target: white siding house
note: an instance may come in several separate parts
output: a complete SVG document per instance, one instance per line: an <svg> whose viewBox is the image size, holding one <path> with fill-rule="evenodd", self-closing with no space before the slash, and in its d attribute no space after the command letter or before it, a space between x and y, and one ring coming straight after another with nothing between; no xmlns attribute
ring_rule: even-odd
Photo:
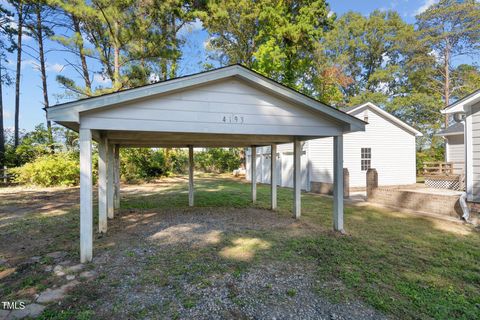
<svg viewBox="0 0 480 320"><path fill-rule="evenodd" d="M371 103L366 103L359 106L348 108L345 112L367 122L365 132L352 132L344 136L344 168L349 169L350 179L350 188L357 189L366 188L366 170L370 167L378 171L379 185L385 186L392 185L407 185L416 183L416 150L415 137L421 135L421 133L392 115ZM331 192L333 180L333 138L322 138L306 141L303 148L302 163L302 189L324 193ZM292 182L291 166L292 160L292 144L284 144L278 146L277 161L280 178L279 185L291 188ZM262 175L262 172L268 172L269 168L264 167L270 156L270 147L257 148L257 182L270 183L268 175ZM250 168L247 164L247 177L249 177ZM247 159L250 159L250 154L247 150Z"/></svg>
<svg viewBox="0 0 480 320"><path fill-rule="evenodd" d="M464 139L465 161L465 175L467 198L469 201L480 202L480 90L477 91L464 98L457 101L443 110L443 113L448 114L461 114L465 116L464 125Z"/></svg>

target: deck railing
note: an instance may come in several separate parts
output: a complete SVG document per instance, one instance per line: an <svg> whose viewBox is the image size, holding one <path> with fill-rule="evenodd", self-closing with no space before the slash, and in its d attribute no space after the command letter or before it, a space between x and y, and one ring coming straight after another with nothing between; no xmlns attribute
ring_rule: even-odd
<svg viewBox="0 0 480 320"><path fill-rule="evenodd" d="M423 168L423 175L452 175L454 172L454 163L452 162L425 162Z"/></svg>
<svg viewBox="0 0 480 320"><path fill-rule="evenodd" d="M464 190L464 178L463 163L457 162L425 162L423 168L423 175L425 179L425 185L429 187L438 188L450 189L457 190Z"/></svg>

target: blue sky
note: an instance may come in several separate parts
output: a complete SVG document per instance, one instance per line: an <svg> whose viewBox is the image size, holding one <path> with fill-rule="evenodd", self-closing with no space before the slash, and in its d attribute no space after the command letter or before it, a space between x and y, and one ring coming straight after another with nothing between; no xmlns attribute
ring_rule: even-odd
<svg viewBox="0 0 480 320"><path fill-rule="evenodd" d="M23 54L23 70L21 83L20 128L30 130L36 125L45 121L45 115L42 109L42 94L40 76L36 62L27 54ZM397 10L406 22L412 23L416 20L414 15L432 4L436 0L395 0L391 1L371 0L331 0L330 9L340 15L349 11L356 11L366 15L375 9L388 10ZM65 90L57 84L55 77L59 74L80 80L74 69L67 64L75 58L63 52L54 50L61 47L50 40L46 45L53 50L47 53L47 73L50 105L71 100L71 98L65 97ZM182 35L185 39L184 54L179 69L179 75L185 75L200 71L205 55L204 43L208 38L208 34L201 28L201 23L193 23L182 31ZM14 86L4 87L4 128L12 128L14 117ZM110 81L99 74L94 74L94 86L108 86ZM15 55L10 55L8 67L13 77L15 66ZM32 38L24 37L25 46L34 46L35 42ZM89 66L95 71L95 64L93 63ZM3 5L6 0L0 0Z"/></svg>

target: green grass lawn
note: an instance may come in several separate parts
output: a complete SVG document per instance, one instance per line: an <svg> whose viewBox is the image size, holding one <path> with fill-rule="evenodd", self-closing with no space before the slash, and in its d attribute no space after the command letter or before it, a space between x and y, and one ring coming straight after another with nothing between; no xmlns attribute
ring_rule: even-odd
<svg viewBox="0 0 480 320"><path fill-rule="evenodd" d="M158 256L150 257L151 263L146 263L146 267L151 269L153 273L143 273L146 283L168 283L168 276L185 277L196 277L209 286L207 274L218 272L242 272L251 266L273 261L285 261L293 263L307 262L314 265L314 274L319 283L318 294L326 296L336 302L360 300L388 315L402 319L480 319L480 233L471 226L369 207L347 205L345 209L345 236L332 231L332 202L330 198L312 194L303 194L301 223L294 235L281 229L243 231L236 234L227 234L220 243L200 250L164 251ZM250 185L235 179L200 174L196 179L195 206L199 207L246 208L252 206L250 199ZM160 192L123 192L121 210L125 212L146 212L158 209L188 207L187 183L183 182L166 184ZM40 230L50 238L57 233L69 250L77 252L78 238L78 206L65 214L48 217L27 216L28 226L23 218L10 224L9 230L21 230L26 237L31 235L29 230ZM259 240L242 244L256 253L251 261L232 261L219 258L219 254L233 254L225 249L232 245L233 241L243 237ZM291 216L292 189L278 188L278 215L285 217ZM265 185L258 185L258 208L268 208L270 200L270 187ZM134 249L127 247L125 255L133 263L137 260ZM57 249L58 240L52 241L49 250ZM185 306L194 305L196 301L185 298ZM295 287L286 293L290 296L295 296ZM0 240L6 240L0 233ZM63 228L60 233L58 226Z"/></svg>
<svg viewBox="0 0 480 320"><path fill-rule="evenodd" d="M374 208L345 206L345 221L346 237L330 232L332 224L332 202L329 198L307 193L302 198L302 219L320 227L322 231L315 234L292 238L284 234L273 232L261 236L275 245L261 254L266 258L314 260L317 264L317 277L323 281L341 280L345 286L322 287L321 293L329 295L333 299L343 300L357 297L381 311L402 318L471 319L480 318L480 233L472 227ZM229 179L197 179L195 206L222 206L245 207L251 205L249 198L250 185ZM186 194L177 193L186 187L178 184L173 188L168 201L156 201L156 196L134 197L124 200L121 207L130 208L154 208L160 206L187 206ZM278 193L279 214L290 216L293 196L291 189L279 188ZM268 208L270 203L270 187L265 185L259 185L257 207Z"/></svg>

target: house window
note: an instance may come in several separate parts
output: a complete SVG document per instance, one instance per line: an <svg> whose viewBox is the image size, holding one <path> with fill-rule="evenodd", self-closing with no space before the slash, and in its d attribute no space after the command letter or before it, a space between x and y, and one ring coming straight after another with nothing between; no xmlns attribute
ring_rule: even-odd
<svg viewBox="0 0 480 320"><path fill-rule="evenodd" d="M364 171L370 169L371 165L371 148L361 148L361 170Z"/></svg>

